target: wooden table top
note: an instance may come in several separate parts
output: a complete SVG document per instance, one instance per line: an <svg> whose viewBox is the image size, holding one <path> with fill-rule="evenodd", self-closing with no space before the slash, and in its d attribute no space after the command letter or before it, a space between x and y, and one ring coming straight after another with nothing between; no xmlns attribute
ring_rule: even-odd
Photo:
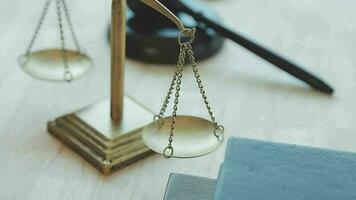
<svg viewBox="0 0 356 200"><path fill-rule="evenodd" d="M307 69L321 76L335 87L336 91L332 97L315 92L302 83L227 40L222 51L214 57L199 64L206 89L217 119L225 126L227 136L236 136L351 151L356 151L356 78L356 28L354 24L356 17L354 10L356 2L344 0L309 1L293 0L254 1L248 0L205 1L222 16L225 24L281 54L303 65ZM46 130L46 122L58 116L109 97L110 53L106 38L106 30L110 16L110 1L88 1L81 0L68 2L72 13L72 20L81 43L95 61L95 69L88 75L70 84L45 82L28 77L20 68L17 62L17 57L24 52L37 22L43 1L9 0L0 0L0 173L0 199L8 200L73 199L83 199L158 200L163 198L166 183L170 173L184 173L212 178L216 178L219 166L223 159L226 143L217 151L207 156L193 159L164 159L158 155L153 156L117 172L108 177L104 177L79 156L48 134ZM127 59L126 74L126 93L152 109L158 111L169 83L173 69L171 66L149 65ZM206 116L206 112L194 83L192 73L187 70L182 89L181 113ZM58 39L55 11L52 7L35 47L49 46Z"/></svg>

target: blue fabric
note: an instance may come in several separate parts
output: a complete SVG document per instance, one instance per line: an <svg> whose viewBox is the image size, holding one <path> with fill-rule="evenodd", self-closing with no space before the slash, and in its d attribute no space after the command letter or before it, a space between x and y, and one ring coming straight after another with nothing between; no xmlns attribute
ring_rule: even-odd
<svg viewBox="0 0 356 200"><path fill-rule="evenodd" d="M223 166L217 183L215 195L215 200L356 200L356 154L344 152L293 145L238 138L230 138L228 144L227 150Z"/></svg>
<svg viewBox="0 0 356 200"><path fill-rule="evenodd" d="M168 182L165 194L164 200L213 200L215 188L215 180L201 177L187 175L181 174L171 174Z"/></svg>

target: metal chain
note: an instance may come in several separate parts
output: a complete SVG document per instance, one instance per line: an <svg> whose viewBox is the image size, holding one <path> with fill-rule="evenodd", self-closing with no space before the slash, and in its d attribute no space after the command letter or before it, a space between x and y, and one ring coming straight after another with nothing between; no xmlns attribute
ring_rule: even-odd
<svg viewBox="0 0 356 200"><path fill-rule="evenodd" d="M168 143L167 147L163 150L163 155L165 158L169 158L173 156L173 152L174 152L172 144L173 140L174 132L176 124L176 119L179 101L181 80L183 75L183 70L186 56L187 44L188 43L183 43L181 44L180 45L180 53L179 55L176 73L176 79L175 96L173 108L172 119L169 135ZM169 151L169 153L166 152Z"/></svg>
<svg viewBox="0 0 356 200"><path fill-rule="evenodd" d="M52 1L53 0L46 0L41 14L40 19L37 25L34 33L26 50L25 56L29 56L31 50L34 44L34 43L38 36L39 32L41 28L46 15L49 7Z"/></svg>
<svg viewBox="0 0 356 200"><path fill-rule="evenodd" d="M179 66L181 66L183 67L185 63L185 56L186 58L185 51L185 47L184 45L180 45L179 52L178 60L177 62L177 66L173 76L173 78L166 96L163 104L160 110L159 114L154 116L154 120L159 119L163 117L170 100L174 87L175 84L177 80L177 77L179 73Z"/></svg>
<svg viewBox="0 0 356 200"><path fill-rule="evenodd" d="M71 33L72 38L74 42L78 52L81 52L81 48L79 44L78 40L74 31L74 30L70 17L68 9L68 7L65 0L62 0L62 2L63 6L66 19L68 23L69 28Z"/></svg>
<svg viewBox="0 0 356 200"><path fill-rule="evenodd" d="M188 56L189 54L189 59L191 63L195 78L199 89L205 104L209 114L211 118L211 120L214 124L216 123L214 115L209 104L205 90L204 90L202 82L200 78L199 70L197 69L197 65L192 48L192 47L189 43L187 50Z"/></svg>
<svg viewBox="0 0 356 200"><path fill-rule="evenodd" d="M196 60L194 56L194 52L193 52L191 44L187 44L187 50L188 56L192 66L192 70L193 70L196 81L201 94L206 107L212 121L215 127L214 130L214 134L220 141L223 140L223 136L224 128L222 125L220 125L217 123L210 105L208 101L208 98L205 90L204 89L202 82L200 78L199 69L198 71Z"/></svg>
<svg viewBox="0 0 356 200"><path fill-rule="evenodd" d="M67 82L71 82L73 78L73 76L69 69L67 51L66 49L64 35L62 18L61 7L61 2L64 2L61 0L56 0L57 15L58 19L58 23L60 35L61 47L63 60L64 66L64 71L63 80Z"/></svg>
<svg viewBox="0 0 356 200"><path fill-rule="evenodd" d="M183 70L187 54L189 60L190 60L196 81L206 107L210 116L211 120L214 125L214 134L220 142L223 140L224 127L217 123L210 105L199 74L199 69L198 71L196 60L194 56L193 49L191 45L194 39L194 34L195 30L193 28L193 35L188 35L188 41L182 42L181 38L187 36L184 32L180 35L178 39L178 43L180 46L180 51L177 64L177 67L171 83L170 87L159 114L154 116L154 120L160 119L163 117L172 94L172 93L175 88L175 96L173 108L172 118L169 135L168 144L163 151L163 156L166 158L170 158L173 156L174 150L172 145L173 141L174 132L176 127L176 120L180 93L180 89L181 81L183 74ZM186 33L192 33L190 30Z"/></svg>

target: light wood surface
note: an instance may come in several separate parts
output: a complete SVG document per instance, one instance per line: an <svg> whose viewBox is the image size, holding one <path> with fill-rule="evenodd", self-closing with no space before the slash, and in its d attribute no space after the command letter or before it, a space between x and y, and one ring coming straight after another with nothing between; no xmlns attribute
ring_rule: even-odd
<svg viewBox="0 0 356 200"><path fill-rule="evenodd" d="M217 118L225 127L227 136L236 136L299 144L351 151L356 151L356 79L356 29L354 25L356 18L355 8L356 2L344 0L293 0L289 1L279 0L266 1L250 0L205 1L217 10L227 25L284 55L297 61L330 82L336 89L335 95L331 97L320 94L311 90L303 84L227 40L223 51L213 58L199 63L201 72L209 97ZM68 1L73 16L72 20L81 42L95 62L95 69L87 76L70 84L45 82L33 79L22 72L17 63L17 56L24 52L38 19L44 1L10 0L0 0L0 107L0 200L31 200L82 199L159 200L163 198L165 186L170 173L184 173L215 178L220 164L224 157L225 145L216 152L204 157L193 159L164 159L160 156L156 155L120 171L108 177L104 177L89 164L46 132L46 122L68 112L109 97L110 91L110 50L106 39L107 27L110 16L110 1ZM133 61L126 61L125 92L154 110L158 111L169 84L173 68L169 66L148 65ZM186 70L182 88L183 94L179 113L207 116L191 73ZM53 4L35 47L59 45L55 12Z"/></svg>

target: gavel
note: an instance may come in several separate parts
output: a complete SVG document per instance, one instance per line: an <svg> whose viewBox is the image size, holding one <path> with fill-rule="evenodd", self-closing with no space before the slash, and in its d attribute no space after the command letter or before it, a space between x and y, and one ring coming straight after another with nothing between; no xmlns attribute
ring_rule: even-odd
<svg viewBox="0 0 356 200"><path fill-rule="evenodd" d="M333 94L333 88L316 76L283 57L260 45L248 38L232 30L225 27L216 21L209 17L203 12L194 10L188 3L192 1L180 0L161 0L160 2L175 14L178 16L183 13L193 18L197 23L202 24L207 28L211 29L220 36L231 40L278 68L286 72L309 85L313 88L323 93L329 94ZM139 24L135 24L135 20L129 21L129 26L135 27L140 32L150 34L155 33L155 31L174 26L174 25L170 20L161 17L159 13L149 8L139 0L128 0L128 5L132 11L136 16L137 22L142 22ZM214 53L220 49L222 45L222 41L220 37L220 43L216 47ZM148 18L151 20L143 20Z"/></svg>

